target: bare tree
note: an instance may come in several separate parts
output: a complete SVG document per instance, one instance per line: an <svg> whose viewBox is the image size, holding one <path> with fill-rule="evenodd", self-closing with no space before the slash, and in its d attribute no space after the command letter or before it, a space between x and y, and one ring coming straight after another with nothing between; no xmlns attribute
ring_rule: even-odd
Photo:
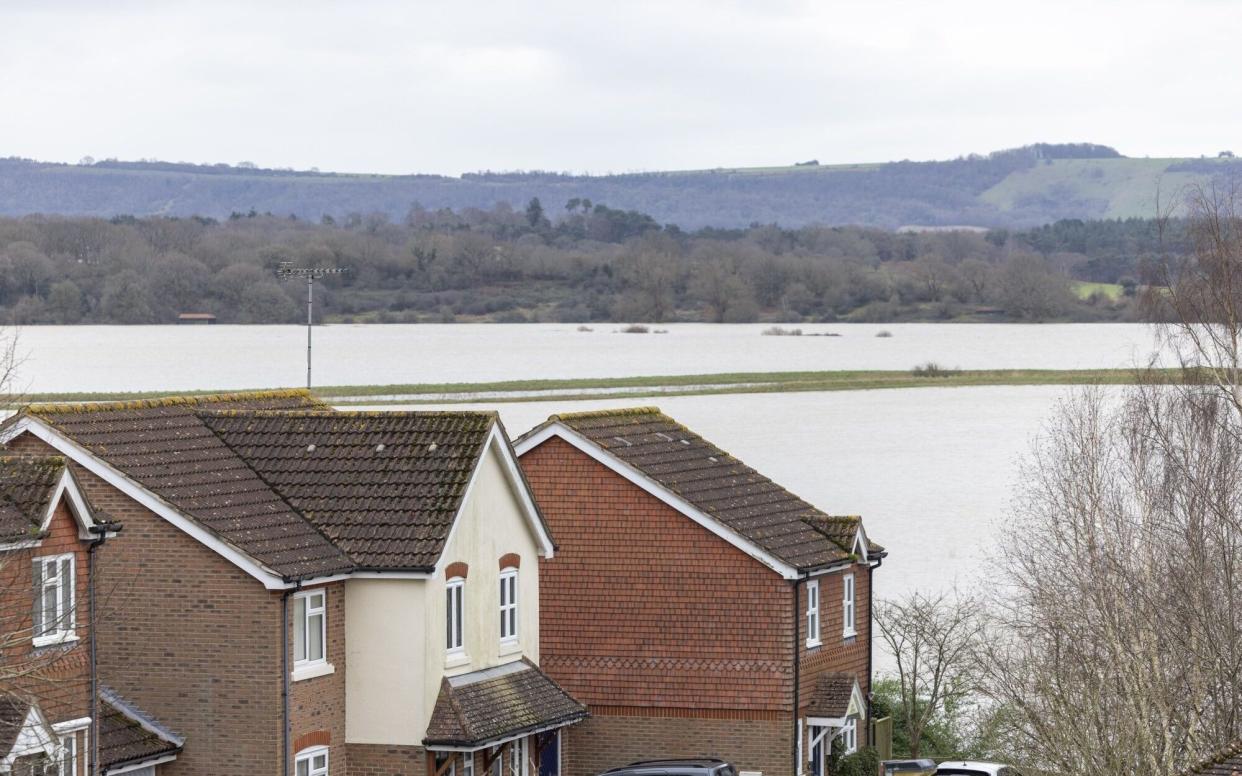
<svg viewBox="0 0 1242 776"><path fill-rule="evenodd" d="M883 642L895 660L900 688L900 722L908 733L911 757L920 757L924 733L937 716L969 699L976 690L976 645L982 627L977 604L973 599L942 594L929 596L916 592L903 599L878 602L874 618Z"/></svg>
<svg viewBox="0 0 1242 776"><path fill-rule="evenodd" d="M1059 772L1121 776L1137 773L1173 773L1237 736L1242 682L1242 601L1236 589L1242 564L1242 449L1237 432L1239 418L1226 400L1211 390L1144 385L1120 395L1091 389L1066 400L1024 467L1021 486L1005 535L995 577L997 592L985 655L986 691L1011 713L1011 737L1022 754Z"/></svg>

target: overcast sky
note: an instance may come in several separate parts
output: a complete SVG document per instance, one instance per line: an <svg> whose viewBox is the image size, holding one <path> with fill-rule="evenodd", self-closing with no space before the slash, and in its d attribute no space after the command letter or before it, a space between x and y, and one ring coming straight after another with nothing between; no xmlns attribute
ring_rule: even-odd
<svg viewBox="0 0 1242 776"><path fill-rule="evenodd" d="M818 157L821 163L946 158L1040 141L1105 142L1132 156L1196 156L1242 145L1242 4L1230 1L886 2L536 0L229 2L0 0L0 154L68 162L84 157L235 163L389 173L530 169L595 172L773 165Z"/></svg>

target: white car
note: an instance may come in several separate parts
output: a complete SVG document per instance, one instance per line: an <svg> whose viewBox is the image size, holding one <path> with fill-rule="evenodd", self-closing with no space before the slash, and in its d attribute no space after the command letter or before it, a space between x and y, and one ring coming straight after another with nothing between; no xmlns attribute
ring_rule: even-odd
<svg viewBox="0 0 1242 776"><path fill-rule="evenodd" d="M995 763L967 761L946 761L939 764L935 772L936 776L948 775L955 776L1024 776L1019 770L1011 766Z"/></svg>

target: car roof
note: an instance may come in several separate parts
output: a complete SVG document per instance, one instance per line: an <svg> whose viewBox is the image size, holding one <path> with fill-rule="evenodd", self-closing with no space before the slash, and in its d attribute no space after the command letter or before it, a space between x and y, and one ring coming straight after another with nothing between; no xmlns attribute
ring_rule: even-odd
<svg viewBox="0 0 1242 776"><path fill-rule="evenodd" d="M995 773L1006 766L1007 764L977 761L971 761L953 760L940 762L938 767L975 769L991 773Z"/></svg>
<svg viewBox="0 0 1242 776"><path fill-rule="evenodd" d="M667 759L635 762L621 767L610 769L607 773L637 769L657 769L671 767L694 768L694 767L707 769L716 768L728 764L724 761L719 759L705 758L689 758L687 759Z"/></svg>

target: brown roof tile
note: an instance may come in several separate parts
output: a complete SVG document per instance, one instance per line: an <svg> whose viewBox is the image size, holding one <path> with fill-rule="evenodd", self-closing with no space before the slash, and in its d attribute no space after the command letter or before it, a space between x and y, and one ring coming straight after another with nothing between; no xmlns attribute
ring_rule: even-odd
<svg viewBox="0 0 1242 776"><path fill-rule="evenodd" d="M241 459L363 569L429 569L435 565L497 416L490 412L271 412L239 410L198 413L200 418Z"/></svg>
<svg viewBox="0 0 1242 776"><path fill-rule="evenodd" d="M29 458L13 456L0 456L0 541L11 541L36 537L40 530L51 499L65 468L65 459L58 457Z"/></svg>
<svg viewBox="0 0 1242 776"><path fill-rule="evenodd" d="M853 691L858 682L853 674L842 672L833 672L818 676L813 690L807 700L807 715L813 717L842 718L847 715Z"/></svg>
<svg viewBox="0 0 1242 776"><path fill-rule="evenodd" d="M853 548L853 533L848 530L862 525L858 517L836 517L826 514L653 407L558 414L526 436L553 422L565 425L781 561L800 570L818 569L850 558ZM883 548L872 544L868 550L883 553Z"/></svg>
<svg viewBox="0 0 1242 776"><path fill-rule="evenodd" d="M127 765L134 765L180 752L184 744L183 739L150 716L107 687L100 687L99 760L104 772Z"/></svg>
<svg viewBox="0 0 1242 776"><path fill-rule="evenodd" d="M459 676L445 678L423 743L427 746L479 747L528 732L573 724L588 718L587 710L533 664L524 660Z"/></svg>
<svg viewBox="0 0 1242 776"><path fill-rule="evenodd" d="M24 412L46 422L231 545L285 577L294 578L330 574L349 570L352 565L346 556L272 490L266 483L203 422L198 413L205 409L298 409L327 408L304 391L272 391L122 402L68 405L31 405Z"/></svg>

